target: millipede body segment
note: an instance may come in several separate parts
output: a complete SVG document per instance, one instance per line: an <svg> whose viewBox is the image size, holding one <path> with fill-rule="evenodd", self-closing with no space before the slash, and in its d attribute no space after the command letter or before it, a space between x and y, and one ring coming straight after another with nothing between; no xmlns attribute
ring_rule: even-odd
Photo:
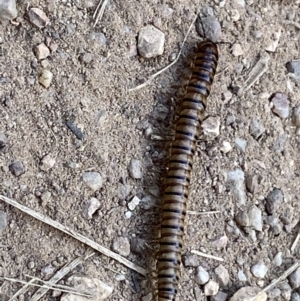
<svg viewBox="0 0 300 301"><path fill-rule="evenodd" d="M175 139L172 144L171 151L166 179L161 220L161 226L160 247L157 264L158 284L158 301L175 301L180 273L181 258L187 200L189 193L190 178L196 145L200 132L201 121L203 117L214 76L216 71L218 58L218 50L215 43L208 41L204 41L199 44L190 80L184 97L181 106L179 118L176 127Z"/></svg>

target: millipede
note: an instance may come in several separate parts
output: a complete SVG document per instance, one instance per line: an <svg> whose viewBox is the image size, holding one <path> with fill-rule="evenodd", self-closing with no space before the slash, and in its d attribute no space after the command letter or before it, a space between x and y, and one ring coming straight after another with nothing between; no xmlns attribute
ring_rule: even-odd
<svg viewBox="0 0 300 301"><path fill-rule="evenodd" d="M217 66L218 58L218 52L217 45L210 41L203 41L199 43L191 76L188 83L186 93L182 101L179 116L175 130L175 137L172 143L168 167L168 171L166 176L161 219L159 250L157 261L157 273L158 279L157 296L158 301L174 301L176 297L177 293L180 271L186 209L189 192L190 179L197 140L200 134L201 124L207 104L207 98L210 92Z"/></svg>

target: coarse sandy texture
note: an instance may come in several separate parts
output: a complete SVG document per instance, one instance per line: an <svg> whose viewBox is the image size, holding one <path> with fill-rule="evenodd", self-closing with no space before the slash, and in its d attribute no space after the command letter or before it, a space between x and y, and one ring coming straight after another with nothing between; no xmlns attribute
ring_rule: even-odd
<svg viewBox="0 0 300 301"><path fill-rule="evenodd" d="M8 138L8 145L0 154L0 189L1 193L68 226L108 248L117 236L145 240L144 251L131 252L128 259L152 270L157 246L157 231L159 223L159 197L156 206L146 210L143 202L134 210L130 219L126 219L127 203L135 195L141 198L161 185L167 162L169 142L149 140L144 132L151 125L156 135L168 137L172 131L185 82L189 75L189 67L196 45L200 39L194 28L190 34L179 62L140 91L128 91L168 64L173 53L177 53L195 13L205 6L211 6L222 26L222 41L241 44L244 54L234 58L229 44L219 44L220 58L216 77L208 103L207 116L219 116L221 125L220 135L211 141L201 136L196 155L188 209L196 211L221 210L218 215L187 216L184 254L196 249L223 258L230 275L230 284L219 289L231 295L239 288L250 284L264 287L291 265L298 256L299 245L293 255L289 250L298 232L299 210L299 137L290 117L283 121L270 110L269 96L278 91L285 93L290 101L290 109L299 104L299 89L287 75L286 62L299 58L299 29L292 25L286 25L285 20L295 12L294 22L300 21L298 1L245 1L244 8L240 5L243 1L150 1L131 1L111 0L106 9L102 20L93 28L92 14L97 3L86 10L84 0L46 1L31 0L28 7L40 7L48 16L52 22L40 31L25 19L27 2L18 2L19 22L0 28L0 37L4 40L0 45L0 129ZM79 255L89 255L93 250L2 203L0 209L7 213L8 225L1 233L0 260L0 275L24 279L26 273L46 280L52 275L42 275L41 269L51 264L58 269ZM247 203L244 209L254 204L262 211L263 217L268 215L265 209L266 197L274 187L281 189L285 197L276 216L281 218L282 230L275 235L264 221L262 233L257 231L255 243L246 233L229 230L239 205L226 188L226 173L240 167L247 176L258 175L259 182L255 194L247 193ZM137 300L151 291L144 278L102 255L96 254L76 270L115 286L114 293L109 300ZM165 49L162 56L147 60L133 54L139 29L151 23L166 34ZM251 88L227 100L221 95L242 85L246 76L270 43L275 32L282 32L276 52L270 54L269 69ZM58 45L58 50L49 57L47 67L53 74L53 81L47 90L37 82L43 68L40 62L35 62L34 47L51 37ZM195 300L193 289L197 285L194 280L195 267L183 267L178 300ZM103 187L95 193L88 190L81 179L83 172L90 170L99 172L103 178ZM81 216L85 204L91 196L100 199L101 207L90 221ZM144 174L142 180L134 180L129 177L127 168L132 157L142 162ZM262 282L250 273L250 267L261 259L270 269ZM257 141L250 135L249 126L254 117L267 129ZM18 177L13 176L8 167L13 160L20 160L25 167L25 173ZM48 153L57 159L54 167L46 172L41 169L41 160ZM12 296L21 286L17 284L5 282L1 288L1 295ZM68 117L85 133L81 142L66 126ZM214 260L199 258L201 264L214 279L213 269L220 263ZM216 248L212 241L225 234L229 239L225 248ZM283 251L283 264L277 268L271 263L277 251ZM244 153L234 147L236 138L243 138L248 142ZM276 150L273 145L283 132L287 138L284 146ZM169 110L166 118L159 118L156 108L162 104ZM234 148L227 155L220 151L223 141L228 141ZM238 270L243 270L248 279L245 284L237 279ZM101 32L106 36L106 44L91 38ZM51 199L46 203L41 201L41 193L51 192ZM126 280L118 283L114 276L125 272ZM130 194L124 194L122 185L130 185ZM262 37L258 39L253 36L253 30L261 31ZM23 296L27 299L37 289L33 288ZM289 232L285 230L284 223L291 226ZM83 58L85 54L90 54L92 60ZM284 300L280 295L276 300Z"/></svg>

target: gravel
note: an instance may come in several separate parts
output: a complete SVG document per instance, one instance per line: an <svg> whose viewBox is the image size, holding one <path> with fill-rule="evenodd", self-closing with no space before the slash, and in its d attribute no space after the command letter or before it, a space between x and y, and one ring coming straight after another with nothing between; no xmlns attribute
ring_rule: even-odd
<svg viewBox="0 0 300 301"><path fill-rule="evenodd" d="M279 189L275 188L267 195L266 208L269 213L272 214L276 212L284 201L284 197L282 191Z"/></svg>
<svg viewBox="0 0 300 301"><path fill-rule="evenodd" d="M217 281L218 282L220 286L227 286L229 282L230 277L229 276L228 270L222 265L218 265L220 266L216 267L214 271L216 275Z"/></svg>
<svg viewBox="0 0 300 301"><path fill-rule="evenodd" d="M282 93L278 92L271 97L272 111L281 118L284 119L288 117L289 115L289 101L286 95Z"/></svg>
<svg viewBox="0 0 300 301"><path fill-rule="evenodd" d="M241 169L237 169L231 171L227 173L227 182L226 184L232 193L239 205L245 205L246 203L246 196L244 186L244 182L245 178L244 173Z"/></svg>
<svg viewBox="0 0 300 301"><path fill-rule="evenodd" d="M82 179L83 181L86 185L89 188L93 191L99 190L102 187L103 183L102 176L97 172L84 172L82 176Z"/></svg>
<svg viewBox="0 0 300 301"><path fill-rule="evenodd" d="M22 162L18 161L16 161L12 162L9 166L9 169L14 176L19 177L21 175L25 173L25 168Z"/></svg>
<svg viewBox="0 0 300 301"><path fill-rule="evenodd" d="M130 255L130 243L128 238L126 237L115 237L112 244L112 250L117 253L121 255L122 256L126 257Z"/></svg>
<svg viewBox="0 0 300 301"><path fill-rule="evenodd" d="M204 295L207 296L213 296L217 294L219 289L219 284L216 282L212 280L208 280L210 281L204 285Z"/></svg>
<svg viewBox="0 0 300 301"><path fill-rule="evenodd" d="M134 179L141 179L143 175L142 170L142 165L140 161L136 159L131 159L130 163L128 167L128 171L130 176Z"/></svg>
<svg viewBox="0 0 300 301"><path fill-rule="evenodd" d="M268 268L264 263L260 262L256 264L251 267L251 271L253 275L257 278L264 278L268 271Z"/></svg>

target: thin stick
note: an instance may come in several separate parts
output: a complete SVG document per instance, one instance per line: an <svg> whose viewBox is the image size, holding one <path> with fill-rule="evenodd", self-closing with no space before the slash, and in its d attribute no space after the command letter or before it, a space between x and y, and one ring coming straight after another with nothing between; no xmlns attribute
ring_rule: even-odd
<svg viewBox="0 0 300 301"><path fill-rule="evenodd" d="M44 285L44 286L38 289L35 293L30 300L31 301L37 301L46 294L49 289L47 286L55 284L59 281L72 270L77 266L82 263L82 258L80 257L78 257L58 271L46 282L43 281Z"/></svg>
<svg viewBox="0 0 300 301"><path fill-rule="evenodd" d="M114 259L119 262L133 270L134 270L143 275L147 275L147 271L143 268L131 262L125 258L115 253L86 237L76 232L72 229L59 223L40 213L36 212L12 199L10 199L0 194L0 199L33 217L44 223L49 225L65 233L66 234L71 236L77 240L87 245L101 253L109 257Z"/></svg>
<svg viewBox="0 0 300 301"><path fill-rule="evenodd" d="M277 279L272 281L268 286L263 289L264 292L266 292L270 290L280 282L286 278L294 271L300 266L300 262L296 262L288 269L278 278Z"/></svg>
<svg viewBox="0 0 300 301"><path fill-rule="evenodd" d="M32 279L27 283L19 290L8 300L10 301L14 301L19 295L24 294L27 290L27 289L30 285L36 281L36 279Z"/></svg>
<svg viewBox="0 0 300 301"><path fill-rule="evenodd" d="M211 255L195 250L191 250L191 253L204 257L212 259L219 261L222 261L223 263L224 259L222 258Z"/></svg>
<svg viewBox="0 0 300 301"><path fill-rule="evenodd" d="M187 214L194 215L205 215L214 214L221 213L221 211L206 211L208 212L202 211L204 212L193 211L187 210Z"/></svg>
<svg viewBox="0 0 300 301"><path fill-rule="evenodd" d="M65 286L64 285L65 289L59 288L55 286L49 286L49 289L54 289L63 292L70 293L81 296L88 297L92 297L94 296L88 293L82 293L77 291L73 288L71 287ZM23 280L6 277L1 277L0 275L0 279L1 279L12 282L25 284L25 286L28 285L38 287L44 287L41 285L24 281ZM37 280L39 279L33 278L33 280Z"/></svg>
<svg viewBox="0 0 300 301"><path fill-rule="evenodd" d="M149 77L149 79L142 84L134 88L127 90L130 92L135 91L144 87L148 85L152 80L172 66L176 63L181 55L183 48L184 45L191 30L198 16L196 15L191 24L184 38L182 45L176 58L175 59L175 60L165 67Z"/></svg>
<svg viewBox="0 0 300 301"><path fill-rule="evenodd" d="M102 4L102 6L101 3L103 1L100 1L93 15L93 19L95 19L95 21L93 27L95 27L98 22L101 21L102 17L104 13L105 8L108 3L108 0L104 0ZM101 4L101 8L100 7L100 6ZM99 7L100 9L99 11Z"/></svg>
<svg viewBox="0 0 300 301"><path fill-rule="evenodd" d="M293 254L296 247L296 245L297 245L300 238L300 231L299 231L294 242L293 243L291 247L291 251Z"/></svg>

